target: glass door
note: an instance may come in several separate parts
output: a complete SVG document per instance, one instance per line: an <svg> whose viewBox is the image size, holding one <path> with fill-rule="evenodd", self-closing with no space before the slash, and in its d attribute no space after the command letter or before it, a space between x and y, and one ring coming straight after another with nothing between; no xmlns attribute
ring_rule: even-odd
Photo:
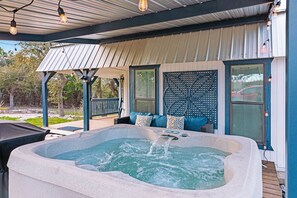
<svg viewBox="0 0 297 198"><path fill-rule="evenodd" d="M147 70L136 70L135 73L135 82L134 97L135 95L134 104L134 108L136 112L146 112L155 113L155 104L156 106L155 99L156 101L155 92L155 71L154 69L151 69Z"/></svg>
<svg viewBox="0 0 297 198"><path fill-rule="evenodd" d="M260 145L264 145L266 137L265 136L265 96L264 75L265 73L263 64L256 64L252 65L237 65L231 66L231 85L230 89L231 94L230 99L230 134L248 137L253 139Z"/></svg>
<svg viewBox="0 0 297 198"><path fill-rule="evenodd" d="M158 114L158 108L159 110L158 103L158 78L159 66L131 66L129 70L130 76L130 111L141 112L149 112L154 114Z"/></svg>

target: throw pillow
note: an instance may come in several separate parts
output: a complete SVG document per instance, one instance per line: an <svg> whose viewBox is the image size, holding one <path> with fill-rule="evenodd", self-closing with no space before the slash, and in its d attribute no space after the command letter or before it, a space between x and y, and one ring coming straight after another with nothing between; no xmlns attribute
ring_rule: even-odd
<svg viewBox="0 0 297 198"><path fill-rule="evenodd" d="M150 126L150 125L152 121L152 116L147 116L137 115L136 121L135 125L138 126Z"/></svg>
<svg viewBox="0 0 297 198"><path fill-rule="evenodd" d="M183 130L184 128L184 116L180 117L178 117L167 115L167 128L172 129L179 129Z"/></svg>
<svg viewBox="0 0 297 198"><path fill-rule="evenodd" d="M139 112L131 112L130 115L130 119L129 123L135 125L137 117L137 115L149 116L153 116L152 115L151 113Z"/></svg>

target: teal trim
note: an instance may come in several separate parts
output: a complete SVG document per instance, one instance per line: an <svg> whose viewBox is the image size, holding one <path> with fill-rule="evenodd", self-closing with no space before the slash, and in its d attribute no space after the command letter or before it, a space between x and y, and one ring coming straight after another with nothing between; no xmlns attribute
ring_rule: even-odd
<svg viewBox="0 0 297 198"><path fill-rule="evenodd" d="M48 88L47 84L50 79L54 76L55 72L43 72L42 75L42 101L43 117L43 127L48 127Z"/></svg>
<svg viewBox="0 0 297 198"><path fill-rule="evenodd" d="M271 83L268 82L268 80L271 75L271 63L273 59L274 58L264 58L262 59L251 59L247 60L229 61L224 61L225 67L225 121L225 134L230 135L230 103L231 87L230 89L231 83L231 66L241 65L256 64L263 64L264 66L264 74L265 96L265 109L269 116L265 118L265 126L264 130L265 136L265 141L264 145L258 144L259 149L263 149L265 145L267 150L273 150L272 146L271 145Z"/></svg>
<svg viewBox="0 0 297 198"><path fill-rule="evenodd" d="M160 65L149 65L145 66L130 66L129 69L129 96L130 112L132 112L134 111L135 101L134 103L135 95L134 91L135 85L135 70L141 70L154 69L155 71L155 109L155 113L158 114L159 114L159 69Z"/></svg>
<svg viewBox="0 0 297 198"><path fill-rule="evenodd" d="M296 10L297 6L297 0L287 0L286 26L287 30L286 31L286 52L287 56L286 63L286 117L286 198L293 198L297 196L297 159L297 119L296 115L297 109L297 82L296 78L297 74L297 54L296 56L297 42L296 36L297 34L297 28L296 24L297 20L297 14Z"/></svg>
<svg viewBox="0 0 297 198"><path fill-rule="evenodd" d="M90 109L90 103L91 99L90 96L92 80L95 74L98 70L99 69L94 69L88 70L90 69L84 69L83 71L79 70L74 70L74 71L78 77L82 80L83 86L83 106L84 124L84 131L88 131L90 128L90 120L89 122L91 112Z"/></svg>

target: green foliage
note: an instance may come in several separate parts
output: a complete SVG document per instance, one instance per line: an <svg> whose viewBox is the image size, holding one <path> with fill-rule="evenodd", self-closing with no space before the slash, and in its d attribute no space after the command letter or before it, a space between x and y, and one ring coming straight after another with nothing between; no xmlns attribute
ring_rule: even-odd
<svg viewBox="0 0 297 198"><path fill-rule="evenodd" d="M0 46L0 67L6 65L7 63L7 54Z"/></svg>
<svg viewBox="0 0 297 198"><path fill-rule="evenodd" d="M24 43L20 43L22 49L15 53L9 53L7 56L7 60L5 65L0 68L0 93L2 93L2 99L0 97L0 102L3 98L3 100L7 103L9 99L9 95L12 96L18 105L29 105L35 106L41 104L41 77L36 71L41 62L49 49L49 44L37 43Z"/></svg>
<svg viewBox="0 0 297 198"><path fill-rule="evenodd" d="M49 50L51 46L47 43L20 42L21 49L17 52L6 53L0 48L0 103L4 102L5 107L9 104L9 102L12 95L16 106L28 106L41 107L41 75L36 70ZM64 108L80 108L82 104L82 98L83 94L82 81L75 75L68 75L56 74L49 82L49 106ZM114 81L111 79L98 78L93 85L92 93L94 98L111 98L118 97L118 89ZM1 58L5 57L5 61L1 63Z"/></svg>
<svg viewBox="0 0 297 198"><path fill-rule="evenodd" d="M5 120L18 121L19 119L20 118L6 116L2 116L1 118L0 116L0 120Z"/></svg>
<svg viewBox="0 0 297 198"><path fill-rule="evenodd" d="M48 122L49 120L49 125L59 124L62 123L70 122L74 121L81 120L83 119L81 117L69 118L70 119L55 117L49 117ZM40 127L42 127L42 117L38 117L34 118L30 118L25 120L27 122L33 125Z"/></svg>
<svg viewBox="0 0 297 198"><path fill-rule="evenodd" d="M93 97L98 98L114 98L118 97L118 88L116 85L116 84L113 79L102 78L98 78L93 85Z"/></svg>
<svg viewBox="0 0 297 198"><path fill-rule="evenodd" d="M56 75L50 80L48 84L49 90L49 101L53 104L57 105L60 101L61 97L63 97L64 105L67 107L80 107L82 99L83 92L82 83L80 79L78 79L78 77L70 75L61 76L62 74L60 75ZM61 88L62 90L62 96L60 95Z"/></svg>

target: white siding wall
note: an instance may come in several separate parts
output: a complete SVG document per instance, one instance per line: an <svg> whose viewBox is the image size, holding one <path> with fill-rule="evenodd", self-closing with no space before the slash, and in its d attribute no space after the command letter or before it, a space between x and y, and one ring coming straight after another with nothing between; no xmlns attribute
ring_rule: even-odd
<svg viewBox="0 0 297 198"><path fill-rule="evenodd" d="M276 57L282 57L286 55L286 13L284 12L285 13L280 13L276 16L272 18L272 48L273 56ZM282 3L283 5L283 2Z"/></svg>
<svg viewBox="0 0 297 198"><path fill-rule="evenodd" d="M285 105L285 94L286 85L285 87L286 79L285 81L286 72L286 68L285 57L280 57L274 59L272 63L271 70L272 75L271 90L271 143L274 150L273 152L267 151L265 156L270 160L275 162L278 170L284 170L285 166ZM263 160L263 152L261 151Z"/></svg>
<svg viewBox="0 0 297 198"><path fill-rule="evenodd" d="M160 114L163 114L163 72L185 71L209 70L218 70L218 124L218 130L216 130L217 135L218 134L224 134L225 120L225 67L222 61L210 61L206 62L185 63L167 64L162 64L160 68L159 79L160 83L159 90L159 94Z"/></svg>

